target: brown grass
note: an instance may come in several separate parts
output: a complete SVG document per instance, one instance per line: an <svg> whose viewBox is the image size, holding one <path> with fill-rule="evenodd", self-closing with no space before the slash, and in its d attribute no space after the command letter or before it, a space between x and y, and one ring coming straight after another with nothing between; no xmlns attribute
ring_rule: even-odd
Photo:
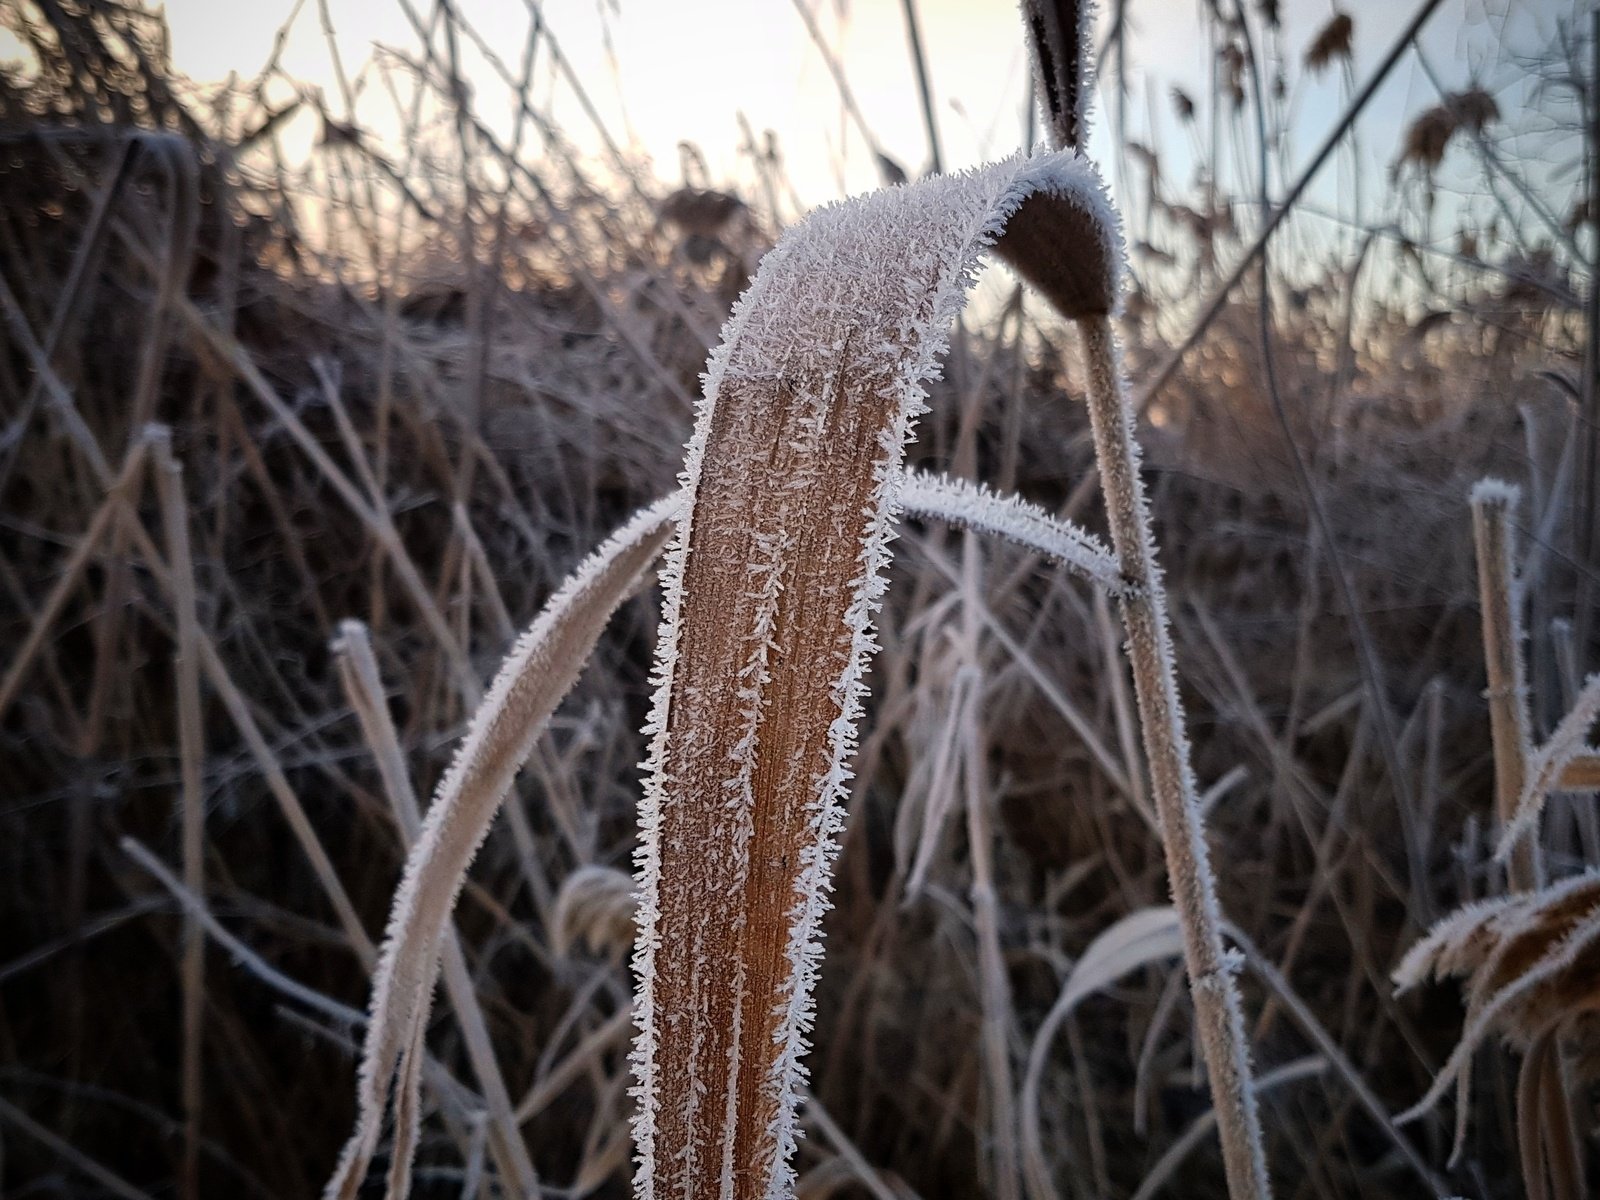
<svg viewBox="0 0 1600 1200"><path fill-rule="evenodd" d="M749 211L709 249L660 211L669 189L641 173L606 175L551 148L465 195L444 38L420 55L435 123L389 162L413 196L349 141L326 146L292 179L278 153L280 95L243 83L225 104L140 69L131 51L81 46L112 66L75 100L67 70L45 104L0 84L0 319L0 785L0 1105L6 1190L159 1196L192 1170L197 1195L315 1195L355 1119L350 1082L372 954L406 851L384 757L398 754L423 795L444 774L483 679L573 566L632 510L671 490L706 354L730 297L776 229L766 185L793 211L776 155L749 181L716 181ZM1253 295L1238 296L1139 426L1198 778L1224 913L1252 942L1240 998L1260 1070L1266 1151L1307 1195L1413 1197L1430 1170L1461 1195L1524 1196L1515 1055L1481 1055L1464 1157L1447 1168L1448 1120L1429 1115L1403 1130L1425 1162L1406 1159L1387 1117L1424 1095L1462 1029L1453 987L1391 998L1387 971L1436 916L1495 892L1494 771L1466 487L1488 471L1519 482L1531 728L1547 736L1600 656L1557 621L1575 616L1570 410L1560 381L1577 377L1579 334L1559 247L1513 289L1491 273L1508 253L1487 228L1472 226L1479 264L1374 253L1351 311L1346 270L1278 279L1270 339L1293 430L1305 440L1350 583L1384 664L1423 870L1413 871L1342 607L1272 419ZM1110 612L1032 553L911 519L904 523L837 871L798 1169L801 1195L959 1197L995 1191L996 1066L1008 1066L1020 1125L1024 1053L1097 936L1169 897ZM624 603L571 696L551 717L467 881L457 916L461 956L529 1159L545 1187L616 1198L628 1194L630 981L615 949L574 950L567 879L628 865L657 603ZM1074 1000L1031 1081L1041 1168L1062 1195L1225 1194L1195 1033L1179 965L1162 958ZM1054 514L1106 532L1084 409L1082 362L1060 326L1027 299L963 330L923 423L918 458L1018 489ZM413 1195L444 1196L510 1177L471 1042L451 1004L425 1030ZM1174 314L1250 236L1206 216L1205 245L1157 211L1155 237L1178 261L1140 267L1118 326L1135 383L1166 357ZM368 625L394 746L375 745L328 646L351 616ZM1553 879L1600 859L1593 808L1555 790L1537 835ZM143 386L183 475L164 512L131 393ZM1523 1079L1542 1114L1561 1070L1583 1070L1592 1017L1575 1024L1565 1068L1540 1044ZM170 162L172 144L195 159L199 222L188 264ZM1396 271L1452 317L1421 337L1388 288ZM186 735L174 653L198 651L201 737ZM196 927L218 946L202 960L199 1053L184 1026ZM194 621L164 518L187 511ZM303 221L310 193L352 216L332 233ZM102 118L148 131L127 167ZM1222 189L1169 197L1198 215L1230 211ZM1563 787L1593 786L1592 752L1562 767ZM184 778L198 756L202 855ZM479 163L506 161L464 110ZM156 354L162 296L173 322ZM95 7L104 38L121 10Z"/></svg>

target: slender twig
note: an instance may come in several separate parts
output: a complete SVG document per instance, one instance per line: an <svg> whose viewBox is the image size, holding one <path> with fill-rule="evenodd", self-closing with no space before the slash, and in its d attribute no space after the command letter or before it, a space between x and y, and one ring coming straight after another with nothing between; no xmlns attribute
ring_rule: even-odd
<svg viewBox="0 0 1600 1200"><path fill-rule="evenodd" d="M182 878L186 888L197 896L204 893L204 826L203 760L204 752L199 673L198 625L194 572L189 535L189 511L184 496L182 467L172 455L167 439L156 440L157 478L173 580L178 642L175 657L180 763L180 809ZM201 1061L204 1002L204 935L196 917L185 912L181 962L182 1016L181 1088L185 1122L185 1139L180 1181L181 1195L193 1200L200 1194L198 1174L203 1100Z"/></svg>
<svg viewBox="0 0 1600 1200"><path fill-rule="evenodd" d="M1133 416L1124 394L1114 334L1108 317L1088 316L1079 322L1089 374L1089 407L1114 548L1133 590L1121 600L1142 731L1174 901L1184 937L1185 957L1202 1048L1209 1072L1231 1196L1237 1200L1271 1195L1233 962L1224 951L1216 889L1198 806L1181 703L1177 691L1173 649L1133 429Z"/></svg>
<svg viewBox="0 0 1600 1200"><path fill-rule="evenodd" d="M902 0L913 61L916 71L918 88L929 145L931 169L934 174L943 174L943 163L927 64L922 42L915 0Z"/></svg>
<svg viewBox="0 0 1600 1200"><path fill-rule="evenodd" d="M1591 270L1585 305L1586 329L1581 417L1577 420L1582 454L1580 481L1574 492L1573 525L1578 541L1576 552L1579 573L1575 645L1584 646L1592 626L1595 589L1600 585L1600 543L1597 539L1597 503L1600 499L1600 261ZM1600 8L1590 13L1591 69L1586 128L1587 166L1587 202L1592 228L1600 230L1600 142Z"/></svg>
<svg viewBox="0 0 1600 1200"><path fill-rule="evenodd" d="M151 440L142 436L132 443L115 478L109 481L104 501L98 506L60 573L44 603L36 614L27 634L20 642L0 681L0 717L4 716L18 695L32 665L76 588L122 508L126 497L140 480Z"/></svg>
<svg viewBox="0 0 1600 1200"><path fill-rule="evenodd" d="M1425 918L1431 914L1422 880L1427 875L1417 828L1417 812L1409 776L1401 759L1381 663L1348 575L1344 569L1322 497L1289 420L1278 379L1271 327L1271 285L1267 242L1263 238L1256 256L1258 274L1257 327L1268 396L1275 420L1288 447L1297 482L1311 513L1347 616L1361 667L1363 681L1372 706L1380 745L1397 804L1403 842L1406 849L1412 900ZM1258 203L1265 228L1273 223L1269 196L1268 151L1265 96L1255 46L1242 4L1236 2L1237 27L1245 41L1257 128L1258 172Z"/></svg>

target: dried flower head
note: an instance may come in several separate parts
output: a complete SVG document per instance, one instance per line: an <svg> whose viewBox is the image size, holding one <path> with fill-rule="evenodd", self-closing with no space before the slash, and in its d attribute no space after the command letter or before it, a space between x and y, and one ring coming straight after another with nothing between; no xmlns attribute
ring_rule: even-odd
<svg viewBox="0 0 1600 1200"><path fill-rule="evenodd" d="M1486 1038L1497 1034L1525 1051L1549 1036L1590 1031L1589 1017L1600 1012L1600 872L1587 872L1534 892L1519 893L1468 905L1443 919L1407 953L1392 975L1398 991L1404 993L1431 978L1465 978L1467 1015L1462 1037L1425 1097L1401 1119L1410 1120L1429 1110L1457 1080L1464 1094L1470 1081L1471 1055ZM1457 1143L1461 1144L1467 1105L1458 1106Z"/></svg>
<svg viewBox="0 0 1600 1200"><path fill-rule="evenodd" d="M1352 52L1353 30L1353 18L1341 9L1321 29L1311 43L1305 54L1305 64L1309 70L1319 73L1336 60L1350 60Z"/></svg>
<svg viewBox="0 0 1600 1200"><path fill-rule="evenodd" d="M1482 133L1487 125L1500 119L1500 113L1497 103L1491 94L1479 86L1473 86L1467 90L1449 95L1444 103L1454 115L1460 127L1476 134Z"/></svg>
<svg viewBox="0 0 1600 1200"><path fill-rule="evenodd" d="M688 235L715 236L746 210L744 202L738 196L725 192L684 186L672 192L659 203L657 210L659 217L675 224Z"/></svg>
<svg viewBox="0 0 1600 1200"><path fill-rule="evenodd" d="M558 892L552 923L552 947L558 955L568 955L580 942L590 953L608 956L626 952L634 942L636 907L634 881L630 874L607 866L590 864L578 868L564 879Z"/></svg>
<svg viewBox="0 0 1600 1200"><path fill-rule="evenodd" d="M1458 116L1446 105L1436 105L1424 111L1408 126L1401 152L1394 166L1395 175L1408 166L1414 167L1429 178L1442 161L1450 141L1461 126Z"/></svg>

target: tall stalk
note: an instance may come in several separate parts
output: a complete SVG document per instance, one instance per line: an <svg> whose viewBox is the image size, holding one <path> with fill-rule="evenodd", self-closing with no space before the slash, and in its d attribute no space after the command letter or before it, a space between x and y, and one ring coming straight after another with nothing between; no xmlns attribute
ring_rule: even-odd
<svg viewBox="0 0 1600 1200"><path fill-rule="evenodd" d="M1223 948L1220 913L1189 756L1184 716L1178 693L1164 591L1156 560L1131 411L1125 395L1115 337L1106 314L1085 314L1079 322L1089 375L1088 404L1113 545L1129 588L1120 600L1134 677L1143 744L1149 767L1173 896L1182 931L1186 964L1203 1053L1209 1073L1230 1193L1234 1198L1271 1196L1237 987L1233 978L1238 961Z"/></svg>
<svg viewBox="0 0 1600 1200"><path fill-rule="evenodd" d="M1156 560L1148 505L1139 472L1139 452L1110 315L1115 309L1120 269L1101 255L1085 227L1053 217L1049 263L1072 263L1072 287L1051 286L1038 276L1038 242L1022 225L1028 213L1007 232L1017 243L998 250L1044 289L1059 311L1079 325L1088 371L1088 406L1113 545L1125 586L1120 602L1134 677L1137 708L1204 1059L1208 1069L1230 1194L1234 1200L1263 1200L1271 1194L1235 972L1241 959L1223 948L1221 917L1190 759L1183 711L1178 694L1164 589ZM1026 0L1024 8L1043 111L1055 146L1081 153L1086 127L1084 107L1090 90L1089 7L1080 0ZM1097 279L1094 268L1107 266Z"/></svg>
<svg viewBox="0 0 1600 1200"><path fill-rule="evenodd" d="M1494 480L1483 480L1473 489L1471 503L1488 687L1487 692L1495 766L1497 825L1507 832L1516 819L1527 776L1527 765L1532 739L1523 648L1525 637L1515 579L1513 539L1509 518L1519 498L1518 490ZM1512 893L1532 890L1543 884L1537 837L1518 838L1508 859L1507 884Z"/></svg>

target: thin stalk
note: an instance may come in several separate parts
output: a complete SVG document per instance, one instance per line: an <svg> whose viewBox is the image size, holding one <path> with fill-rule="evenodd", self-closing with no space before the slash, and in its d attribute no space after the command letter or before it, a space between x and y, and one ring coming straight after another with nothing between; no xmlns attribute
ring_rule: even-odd
<svg viewBox="0 0 1600 1200"><path fill-rule="evenodd" d="M1287 446L1296 476L1326 551L1329 566L1346 609L1365 684L1371 698L1380 745L1397 802L1409 873L1412 909L1427 917L1432 914L1422 885L1427 873L1416 820L1417 809L1392 724L1380 661L1340 556L1320 493L1290 423L1278 383L1271 325L1271 282L1266 241L1261 242L1257 256L1258 288L1257 320L1263 370L1274 416ZM1242 4L1236 3L1237 27L1245 42L1257 129L1258 171L1258 203L1264 225L1271 223L1268 158L1269 140L1266 125L1266 104L1255 46Z"/></svg>
<svg viewBox="0 0 1600 1200"><path fill-rule="evenodd" d="M873 155L875 164L881 173L889 160L857 101L844 70L825 40L814 15L802 0L794 0L794 6L836 86L842 105L855 124L866 146Z"/></svg>
<svg viewBox="0 0 1600 1200"><path fill-rule="evenodd" d="M943 174L943 164L930 81L921 35L915 0L903 0L903 6L914 66L915 66L919 93L929 144L931 169L934 174Z"/></svg>
<svg viewBox="0 0 1600 1200"><path fill-rule="evenodd" d="M443 975L446 992L462 1033L468 1058L488 1108L488 1142L505 1183L517 1197L538 1196L538 1178L514 1116L509 1092L493 1051L487 1024L453 923L443 933ZM423 818L393 721L366 625L356 621L345 621L335 646L342 684L371 749L408 853L420 834Z"/></svg>
<svg viewBox="0 0 1600 1200"><path fill-rule="evenodd" d="M1578 647L1586 645L1592 618L1591 601L1600 571L1600 552L1595 527L1596 502L1600 494L1600 391L1600 237L1596 237L1595 266L1591 268L1586 306L1586 327L1584 373L1582 383L1583 412L1580 429L1584 450L1573 518L1579 544L1577 549L1579 595L1576 613ZM1588 211L1592 224L1600 213L1600 9L1591 14L1591 45L1592 63L1588 96L1589 106L1586 137L1588 171L1587 190Z"/></svg>
<svg viewBox="0 0 1600 1200"><path fill-rule="evenodd" d="M997 898L993 819L995 803L984 774L987 762L983 723L984 675L979 660L982 602L978 545L971 532L963 538L961 664L952 691L952 707L961 714L961 767L972 875L970 897L978 947L981 1008L981 1048L988 1093L988 1111L993 1135L993 1193L997 1200L1021 1200L1014 1082L1010 1058L1012 1004L1003 954Z"/></svg>
<svg viewBox="0 0 1600 1200"><path fill-rule="evenodd" d="M1230 1193L1236 1200L1271 1196L1237 987L1234 980L1235 962L1225 952L1221 934L1221 918L1196 794L1175 670L1164 592L1156 562L1147 501L1140 475L1132 412L1125 399L1115 337L1108 317L1090 315L1079 322L1089 374L1088 404L1114 548L1131 589L1121 600L1142 733L1184 951L1202 1051L1208 1068Z"/></svg>
<svg viewBox="0 0 1600 1200"><path fill-rule="evenodd" d="M204 809L203 770L204 743L199 676L198 624L195 583L189 533L189 512L183 489L183 471L164 438L155 442L159 470L158 487L172 572L178 643L174 657L180 757L180 817L183 886L198 896L204 892ZM184 1119L184 1145L179 1184L179 1194L189 1200L199 1197L199 1160L203 1098L201 1058L204 1002L204 932L194 914L184 913L181 961L182 1001L181 1032L181 1090Z"/></svg>
<svg viewBox="0 0 1600 1200"><path fill-rule="evenodd" d="M35 615L28 632L18 646L0 679L0 717L4 716L19 695L33 663L45 646L51 633L124 506L124 502L141 480L150 441L148 437L140 437L131 445L115 478L108 481L105 498L95 511L60 572L46 599Z"/></svg>
<svg viewBox="0 0 1600 1200"><path fill-rule="evenodd" d="M1512 489L1479 484L1472 496L1473 528L1477 559L1482 631L1488 683L1487 690L1495 771L1496 820L1500 829L1507 829L1516 818L1526 779L1527 761L1532 744L1522 649L1523 633L1514 577L1512 537L1508 516L1517 496ZM1542 874L1536 837L1527 836L1514 845L1508 864L1508 888L1515 893L1538 888Z"/></svg>

